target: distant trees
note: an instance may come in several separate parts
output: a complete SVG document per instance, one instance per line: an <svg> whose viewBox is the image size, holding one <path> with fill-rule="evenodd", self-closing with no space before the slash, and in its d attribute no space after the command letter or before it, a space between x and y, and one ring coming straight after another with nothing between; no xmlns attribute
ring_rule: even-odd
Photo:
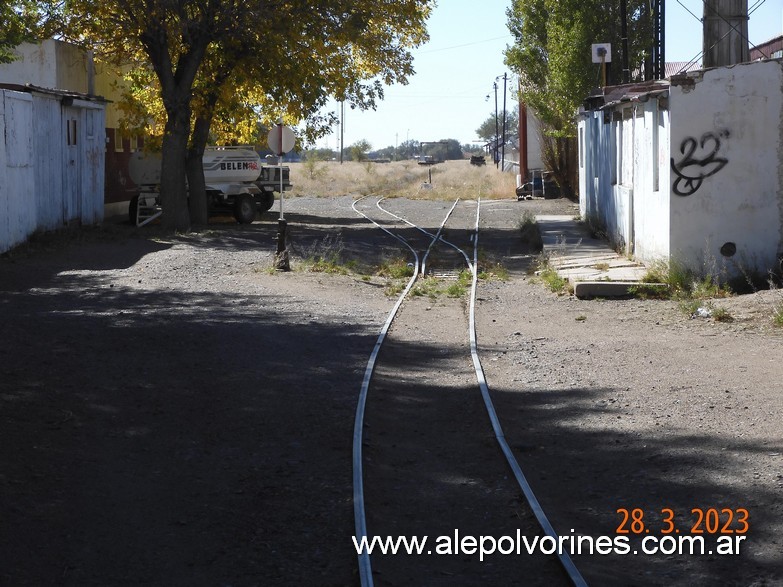
<svg viewBox="0 0 783 587"><path fill-rule="evenodd" d="M372 151L372 145L364 138L343 149L344 160L364 161L368 159L384 159L392 161L407 160L424 155L428 155L441 160L456 160L463 159L466 152L481 151L481 147L473 145L461 145L457 139L446 139L435 142L420 142L414 139L408 140L397 146L390 146ZM306 160L311 159L326 160L339 157L339 152L328 149L311 149L302 152L302 158Z"/></svg>
<svg viewBox="0 0 783 587"><path fill-rule="evenodd" d="M372 146L367 140L363 139L357 141L350 146L350 155L352 160L357 161L363 161L367 159Z"/></svg>
<svg viewBox="0 0 783 587"><path fill-rule="evenodd" d="M496 127L498 136L502 136L503 122L503 111L498 112L498 116L496 120L494 110L485 121L475 131L478 137L488 142L493 140L496 135ZM506 130L507 134L517 134L518 130L519 122L518 112L516 110L506 111Z"/></svg>
<svg viewBox="0 0 783 587"><path fill-rule="evenodd" d="M336 151L328 148L318 148L314 149L309 149L301 152L301 158L305 161L328 161L337 158L338 154Z"/></svg>

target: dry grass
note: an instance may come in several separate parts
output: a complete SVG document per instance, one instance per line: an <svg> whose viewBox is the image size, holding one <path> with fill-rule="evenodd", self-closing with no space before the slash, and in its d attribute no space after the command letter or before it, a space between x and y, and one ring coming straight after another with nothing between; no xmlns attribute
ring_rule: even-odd
<svg viewBox="0 0 783 587"><path fill-rule="evenodd" d="M399 197L452 200L457 198L474 199L480 194L484 198L515 198L515 175L511 173L502 173L493 166L478 167L471 165L468 160L446 162L431 166L422 166L413 161L404 161L388 163L352 162L319 162L314 168L303 163L290 163L293 188L289 194L293 196L307 196L328 197L352 194L380 194L390 197ZM430 170L432 179L429 184Z"/></svg>

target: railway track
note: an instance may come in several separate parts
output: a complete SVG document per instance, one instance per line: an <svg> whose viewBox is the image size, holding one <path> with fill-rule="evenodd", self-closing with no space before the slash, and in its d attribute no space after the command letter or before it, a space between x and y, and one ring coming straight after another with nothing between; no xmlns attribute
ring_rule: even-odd
<svg viewBox="0 0 783 587"><path fill-rule="evenodd" d="M567 553L555 556L521 553L504 556L497 552L485 558L462 549L466 535L470 551L470 538L536 536L558 538L508 445L493 405L478 353L474 312L476 299L480 202L458 202L442 208L442 222L429 217L426 228L394 213L394 202L368 196L354 201L353 210L400 243L412 260L413 273L394 305L378 337L366 367L356 412L353 445L355 539L379 537L428 537L419 555L370 553L365 549L357 555L362 587L378 584L466 584L587 585ZM449 277L467 269L471 278L469 303L410 295L421 276ZM433 202L423 202L423 208L433 209Z"/></svg>

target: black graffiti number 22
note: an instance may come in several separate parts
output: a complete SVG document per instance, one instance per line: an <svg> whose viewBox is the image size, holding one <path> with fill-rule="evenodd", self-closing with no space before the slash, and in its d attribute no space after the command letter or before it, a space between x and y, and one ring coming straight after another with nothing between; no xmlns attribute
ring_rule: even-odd
<svg viewBox="0 0 783 587"><path fill-rule="evenodd" d="M690 196L700 188L704 179L717 173L728 163L728 159L717 156L721 146L720 136L714 133L710 132L703 134L700 141L693 137L686 137L681 144L680 150L684 157L679 163L675 163L674 158L671 159L671 167L677 177L673 185L673 191L679 196ZM712 142L712 150L702 158L695 158L694 154L699 146L703 150L708 142ZM724 131L721 135L725 137L728 133Z"/></svg>

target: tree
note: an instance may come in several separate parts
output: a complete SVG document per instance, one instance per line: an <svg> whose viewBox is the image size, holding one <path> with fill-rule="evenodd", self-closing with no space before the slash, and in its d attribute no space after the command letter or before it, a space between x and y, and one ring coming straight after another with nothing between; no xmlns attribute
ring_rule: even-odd
<svg viewBox="0 0 783 587"><path fill-rule="evenodd" d="M350 146L350 155L352 160L357 161L363 161L367 159L367 154L371 151L372 147L370 143L366 139L362 139L357 141Z"/></svg>
<svg viewBox="0 0 783 587"><path fill-rule="evenodd" d="M411 139L404 141L399 145L397 149L397 153L398 159L404 160L405 159L411 159L420 152L420 143L414 139Z"/></svg>
<svg viewBox="0 0 783 587"><path fill-rule="evenodd" d="M330 95L362 108L371 108L383 95L383 84L405 83L413 71L409 49L427 40L424 23L430 12L433 0L407 0L379 3L368 0L323 0L315 5L305 0L109 0L99 4L91 0L70 0L62 5L63 34L72 40L100 47L103 56L148 67L154 72L165 121L158 125L162 150L161 194L165 227L188 230L192 215L201 217L203 184L200 156L209 137L213 120L223 112L258 112L258 107L276 103L275 116L287 115L290 123L309 116L316 121L313 132L317 133L317 109ZM188 210L185 183L186 168L190 169L188 176L192 208Z"/></svg>
<svg viewBox="0 0 783 587"><path fill-rule="evenodd" d="M615 49L612 55L619 55L609 66L609 79L621 80L619 3L602 0L514 0L507 12L508 26L516 42L505 52L506 62L520 77L520 99L533 108L542 124L543 156L545 163L554 173L556 181L566 195L574 196L576 184L576 126L574 116L580 103L599 82L599 68L591 62L591 43L610 42ZM629 20L629 61L631 69L642 71L645 60L649 60L648 41L651 37L651 20L646 0L627 0Z"/></svg>
<svg viewBox="0 0 783 587"><path fill-rule="evenodd" d="M40 16L35 2L30 0L16 0L12 2L0 2L0 63L8 63L16 59L13 49L22 42L33 40Z"/></svg>
<svg viewBox="0 0 783 587"><path fill-rule="evenodd" d="M475 131L478 137L488 142L493 140L496 136L496 127L498 135L502 135L503 121L503 112L499 111L497 120L493 111L486 120ZM517 134L519 123L518 113L516 110L506 111L506 129L507 135L512 134Z"/></svg>
<svg viewBox="0 0 783 587"><path fill-rule="evenodd" d="M460 143L454 139L446 139L436 142L426 142L421 144L421 154L431 156L437 160L458 160L464 158Z"/></svg>

